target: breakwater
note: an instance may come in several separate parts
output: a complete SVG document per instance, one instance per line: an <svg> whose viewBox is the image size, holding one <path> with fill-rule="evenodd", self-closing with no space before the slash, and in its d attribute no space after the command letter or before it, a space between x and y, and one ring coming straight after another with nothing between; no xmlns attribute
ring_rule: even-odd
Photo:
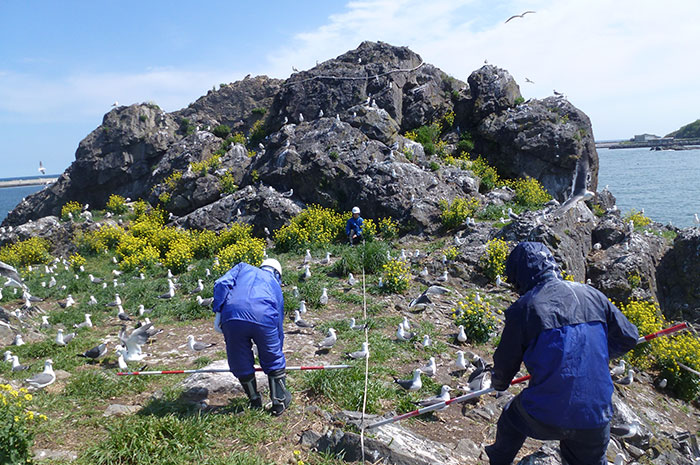
<svg viewBox="0 0 700 465"><path fill-rule="evenodd" d="M2 188L28 186L43 185L50 184L56 181L57 177L51 178L40 178L20 179L4 180L0 180L0 188Z"/></svg>

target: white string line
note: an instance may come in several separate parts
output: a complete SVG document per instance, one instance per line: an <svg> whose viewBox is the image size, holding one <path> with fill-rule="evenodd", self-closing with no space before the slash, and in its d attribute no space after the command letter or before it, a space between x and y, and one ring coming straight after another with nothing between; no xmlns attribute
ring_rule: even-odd
<svg viewBox="0 0 700 465"><path fill-rule="evenodd" d="M368 348L368 353L365 359L365 373L364 388L361 421L361 431L360 435L362 464L366 463L365 462L364 436L365 426L365 415L367 398L368 384L369 349L368 340L367 308L366 305L366 284L364 262L365 242L363 239L362 266L362 277L363 299L363 314L365 338L365 342Z"/></svg>
<svg viewBox="0 0 700 465"><path fill-rule="evenodd" d="M396 73L405 72L411 72L415 71L424 65L426 63L422 62L414 68L409 68L405 69L401 68L392 70L386 72L374 74L370 76L355 77L349 76L319 75L304 79L292 82L288 79L281 85L283 86L299 84L314 80L326 79L345 80L367 80L374 79Z"/></svg>

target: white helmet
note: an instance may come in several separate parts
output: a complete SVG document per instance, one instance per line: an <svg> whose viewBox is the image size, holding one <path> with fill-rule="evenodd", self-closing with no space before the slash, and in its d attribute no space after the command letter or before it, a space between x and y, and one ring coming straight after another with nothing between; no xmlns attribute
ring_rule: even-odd
<svg viewBox="0 0 700 465"><path fill-rule="evenodd" d="M269 267L273 269L279 273L281 279L282 272L282 268L280 264L277 259L271 258L266 258L262 263L260 267L262 268L265 267Z"/></svg>
<svg viewBox="0 0 700 465"><path fill-rule="evenodd" d="M354 207L353 207L351 211L353 215L354 214L359 214L360 212L360 208L356 206Z"/></svg>

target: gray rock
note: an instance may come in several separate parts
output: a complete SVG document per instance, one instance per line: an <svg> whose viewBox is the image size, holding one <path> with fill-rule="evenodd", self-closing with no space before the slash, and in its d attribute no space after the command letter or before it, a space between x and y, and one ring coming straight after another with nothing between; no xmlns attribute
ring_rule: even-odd
<svg viewBox="0 0 700 465"><path fill-rule="evenodd" d="M78 455L77 451L63 450L41 449L34 449L34 459L39 462L44 461L49 461L53 462L56 461L63 462L65 461L70 462L77 459Z"/></svg>
<svg viewBox="0 0 700 465"><path fill-rule="evenodd" d="M671 318L698 320L700 316L700 260L700 228L695 227L680 230L673 243L673 248L666 253L662 259L657 270L658 288L658 297L665 314Z"/></svg>
<svg viewBox="0 0 700 465"><path fill-rule="evenodd" d="M134 405L110 404L107 408L103 414L104 417L119 416L125 416L133 414L140 410L141 406Z"/></svg>
<svg viewBox="0 0 700 465"><path fill-rule="evenodd" d="M544 445L536 452L525 457L518 462L517 465L560 465L562 462L560 453L558 447L552 444L553 445Z"/></svg>
<svg viewBox="0 0 700 465"><path fill-rule="evenodd" d="M391 145L396 141L399 133L399 126L386 110L363 105L356 105L348 110L350 114L356 114L356 116L348 118L348 122L354 127L359 129L371 139L384 143L386 145Z"/></svg>
<svg viewBox="0 0 700 465"><path fill-rule="evenodd" d="M469 87L473 101L471 119L476 124L489 115L494 114L515 106L515 100L521 96L519 87L510 74L505 70L492 65L485 65L471 74L468 79Z"/></svg>
<svg viewBox="0 0 700 465"><path fill-rule="evenodd" d="M182 397L187 400L198 402L208 398L211 394L223 395L243 393L243 389L235 376L229 372L221 372L219 373L200 373L192 374L180 383L183 390ZM218 360L203 368L204 369L228 369L228 364L227 360ZM261 371L256 374L258 386L263 386L267 384L267 378Z"/></svg>

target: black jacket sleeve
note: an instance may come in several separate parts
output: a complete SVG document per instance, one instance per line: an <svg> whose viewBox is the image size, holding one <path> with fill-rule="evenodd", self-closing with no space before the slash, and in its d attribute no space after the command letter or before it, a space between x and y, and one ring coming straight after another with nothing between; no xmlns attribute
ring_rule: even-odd
<svg viewBox="0 0 700 465"><path fill-rule="evenodd" d="M506 390L510 385L510 383L520 367L525 349L525 345L523 329L523 324L521 320L521 310L515 302L506 312L506 319L505 326L502 333L500 342L493 356L494 366L491 384L494 389L498 391Z"/></svg>
<svg viewBox="0 0 700 465"><path fill-rule="evenodd" d="M636 346L639 336L636 326L631 323L618 308L606 299L605 304L607 308L608 344L609 358L613 359L621 356Z"/></svg>

